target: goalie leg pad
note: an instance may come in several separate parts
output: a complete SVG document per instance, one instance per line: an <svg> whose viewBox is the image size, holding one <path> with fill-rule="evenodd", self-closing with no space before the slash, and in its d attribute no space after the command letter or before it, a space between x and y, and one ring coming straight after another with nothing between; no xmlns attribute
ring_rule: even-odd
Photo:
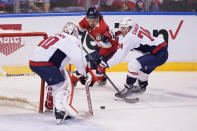
<svg viewBox="0 0 197 131"><path fill-rule="evenodd" d="M67 84L65 81L64 83L60 83L52 86L53 90L52 94L53 94L54 103L55 111L55 115L57 123L57 124L61 124L61 122L65 120L67 117L74 118L77 116L77 111L73 108L72 107L70 102L71 96L70 98L71 94L72 94L67 86ZM67 89L64 88L67 87Z"/></svg>
<svg viewBox="0 0 197 131"><path fill-rule="evenodd" d="M74 89L71 76L67 70L65 70L65 74L67 79L66 81L67 85L66 96L64 107L66 110L68 114L68 116L71 116L72 118L76 118L78 114L78 111L72 106L72 102L74 93Z"/></svg>
<svg viewBox="0 0 197 131"><path fill-rule="evenodd" d="M53 95L54 104L55 108L59 111L65 111L63 104L63 102L65 99L66 90L65 89L65 82L61 82L58 84L50 86L53 88L52 96Z"/></svg>
<svg viewBox="0 0 197 131"><path fill-rule="evenodd" d="M48 86L47 89L47 97L45 103L45 107L47 111L52 111L53 109L53 100L52 91L52 87Z"/></svg>

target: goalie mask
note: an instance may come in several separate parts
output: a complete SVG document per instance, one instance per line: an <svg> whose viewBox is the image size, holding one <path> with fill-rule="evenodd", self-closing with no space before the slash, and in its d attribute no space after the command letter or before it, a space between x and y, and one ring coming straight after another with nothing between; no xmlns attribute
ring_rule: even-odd
<svg viewBox="0 0 197 131"><path fill-rule="evenodd" d="M68 24L67 22L63 28L63 32L67 33L76 37L78 37L79 33L78 27L73 23L72 22L68 22Z"/></svg>

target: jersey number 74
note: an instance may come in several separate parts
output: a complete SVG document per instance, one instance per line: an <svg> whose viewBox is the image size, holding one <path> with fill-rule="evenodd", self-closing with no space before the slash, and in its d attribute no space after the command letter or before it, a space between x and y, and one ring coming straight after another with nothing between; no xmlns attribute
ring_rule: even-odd
<svg viewBox="0 0 197 131"><path fill-rule="evenodd" d="M138 37L142 39L143 37L144 36L145 36L151 40L152 41L154 41L154 38L152 38L151 34L145 29L141 27L140 28L140 29L138 33Z"/></svg>

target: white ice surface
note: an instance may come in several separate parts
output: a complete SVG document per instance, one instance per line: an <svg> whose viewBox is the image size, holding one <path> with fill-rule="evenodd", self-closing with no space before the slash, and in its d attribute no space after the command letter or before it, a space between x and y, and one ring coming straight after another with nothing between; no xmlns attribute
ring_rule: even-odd
<svg viewBox="0 0 197 131"><path fill-rule="evenodd" d="M134 104L130 104L123 101L115 101L114 93L117 91L109 83L104 87L97 87L91 88L91 94L94 113L93 117L85 115L88 112L86 100L85 91L82 87L77 87L73 104L78 110L80 114L77 120L63 124L58 127L55 123L55 119L53 114L47 113L42 114L36 113L32 111L24 111L18 108L12 109L9 105L8 107L0 106L0 131L197 131L197 72L154 72L150 75L149 84L147 90L144 94L140 96L140 101ZM126 77L126 73L107 73L112 80L117 85L119 89L122 89ZM100 109L100 106L105 106L105 109Z"/></svg>

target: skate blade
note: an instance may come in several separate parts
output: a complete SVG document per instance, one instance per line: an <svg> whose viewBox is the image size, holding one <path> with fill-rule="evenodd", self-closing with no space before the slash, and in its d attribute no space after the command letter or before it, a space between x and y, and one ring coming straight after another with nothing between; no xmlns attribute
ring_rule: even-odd
<svg viewBox="0 0 197 131"><path fill-rule="evenodd" d="M115 101L121 101L132 104L139 102L139 98L114 98Z"/></svg>
<svg viewBox="0 0 197 131"><path fill-rule="evenodd" d="M47 113L52 113L54 111L46 108L44 112Z"/></svg>
<svg viewBox="0 0 197 131"><path fill-rule="evenodd" d="M70 116L66 116L62 119L56 119L56 124L58 125L72 123L70 122L76 121L76 118Z"/></svg>
<svg viewBox="0 0 197 131"><path fill-rule="evenodd" d="M60 119L56 119L56 123L57 125L61 125L62 124L62 120Z"/></svg>

